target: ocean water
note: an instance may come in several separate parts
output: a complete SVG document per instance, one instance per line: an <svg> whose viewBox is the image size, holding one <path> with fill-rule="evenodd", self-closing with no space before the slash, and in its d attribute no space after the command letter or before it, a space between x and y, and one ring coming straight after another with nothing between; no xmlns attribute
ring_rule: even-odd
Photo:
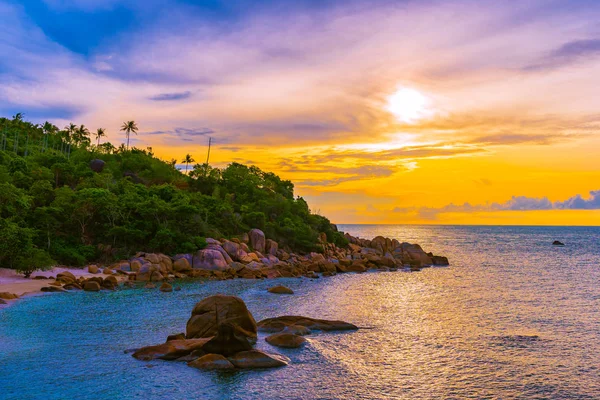
<svg viewBox="0 0 600 400"><path fill-rule="evenodd" d="M181 292L163 293L156 290L123 290L115 292L53 294L26 298L0 311L0 399L442 399L600 399L600 228L566 227L504 227L341 225L341 229L364 238L382 235L421 244L425 250L450 257L451 267L425 269L420 272L378 272L340 275L314 280L303 278L272 281L239 280L201 284L185 283ZM194 303L215 292L242 296L256 319L291 314L346 320L364 328L354 332L313 334L303 349L274 349L260 337L258 347L287 355L293 363L281 369L229 372L202 372L180 363L163 361L141 362L123 350L162 342L170 334L183 331ZM265 290L276 283L287 285L297 293L291 297L268 294ZM565 247L551 246L552 240L563 240Z"/></svg>

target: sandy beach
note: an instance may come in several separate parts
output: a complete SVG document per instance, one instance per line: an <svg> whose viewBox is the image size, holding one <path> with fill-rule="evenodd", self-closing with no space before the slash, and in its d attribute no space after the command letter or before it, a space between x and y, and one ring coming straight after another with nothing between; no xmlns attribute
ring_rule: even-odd
<svg viewBox="0 0 600 400"><path fill-rule="evenodd" d="M40 289L47 286L55 279L35 279L38 277L54 278L58 274L67 270L77 277L88 277L92 276L105 277L110 276L102 273L92 274L86 269L69 268L61 267L56 267L45 271L37 271L31 274L31 278L24 278L22 274L18 274L15 270L0 268L0 293L5 292L15 294L20 297L42 293ZM4 300L9 304L16 300ZM117 279L123 280L123 276L117 276Z"/></svg>

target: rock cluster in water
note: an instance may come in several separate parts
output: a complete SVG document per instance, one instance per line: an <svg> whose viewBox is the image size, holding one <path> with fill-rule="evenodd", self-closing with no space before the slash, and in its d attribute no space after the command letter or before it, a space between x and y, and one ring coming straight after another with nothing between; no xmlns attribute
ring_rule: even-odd
<svg viewBox="0 0 600 400"><path fill-rule="evenodd" d="M263 320L257 324L243 301L235 296L215 295L204 299L195 305L184 333L169 336L165 343L141 348L134 351L133 357L145 361L157 359L183 361L192 367L205 370L212 370L279 367L286 365L291 361L285 356L254 349L253 345L257 342L257 331L262 331L275 333L265 339L271 345L283 348L299 348L307 342L303 336L310 334L311 330L357 330L357 326L341 321L321 320L297 316L285 316Z"/></svg>

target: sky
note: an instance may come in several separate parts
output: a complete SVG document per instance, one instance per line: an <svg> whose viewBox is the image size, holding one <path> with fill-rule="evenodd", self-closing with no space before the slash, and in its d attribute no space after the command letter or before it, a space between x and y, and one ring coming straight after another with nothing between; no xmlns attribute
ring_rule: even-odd
<svg viewBox="0 0 600 400"><path fill-rule="evenodd" d="M42 123L47 120L61 127L70 122L107 130L107 139L117 146L125 140L119 129L124 120L135 120L140 130L131 143L139 148L152 147L156 156L168 160L190 154L200 163L206 159L208 137L212 137L211 165L224 166L231 162L251 163L295 182L296 193L306 199L313 210L338 223L600 225L600 1L478 1L304 0L289 1L37 0L0 0L0 105L0 115L9 117L21 111L27 120Z"/></svg>

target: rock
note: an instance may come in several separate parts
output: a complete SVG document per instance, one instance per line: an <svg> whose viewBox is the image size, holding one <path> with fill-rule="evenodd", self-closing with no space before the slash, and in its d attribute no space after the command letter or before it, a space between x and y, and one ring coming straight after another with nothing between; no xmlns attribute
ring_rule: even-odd
<svg viewBox="0 0 600 400"><path fill-rule="evenodd" d="M221 355L217 354L207 354L195 360L188 363L187 365L191 367L203 370L226 370L235 369L235 367L228 359Z"/></svg>
<svg viewBox="0 0 600 400"><path fill-rule="evenodd" d="M140 271L141 268L143 264L140 260L132 260L130 263L130 267L131 271L136 272Z"/></svg>
<svg viewBox="0 0 600 400"><path fill-rule="evenodd" d="M346 267L346 271L349 272L360 272L358 273L364 272L366 271L366 267L361 263L357 262L355 262L350 265L351 266Z"/></svg>
<svg viewBox="0 0 600 400"><path fill-rule="evenodd" d="M206 353L212 353L221 354L227 356L237 353L241 351L251 350L252 346L248 340L246 333L239 327L230 323L224 323L219 325L217 335L207 342L203 349Z"/></svg>
<svg viewBox="0 0 600 400"><path fill-rule="evenodd" d="M76 281L76 277L70 272L69 271L65 271L60 273L56 275L56 280L61 282L65 284L72 283Z"/></svg>
<svg viewBox="0 0 600 400"><path fill-rule="evenodd" d="M176 291L181 291L181 287L178 286L173 289Z"/></svg>
<svg viewBox="0 0 600 400"><path fill-rule="evenodd" d="M227 359L236 367L241 368L268 368L286 366L290 362L288 358L281 355L271 354L257 350L246 351L240 352Z"/></svg>
<svg viewBox="0 0 600 400"><path fill-rule="evenodd" d="M108 268L105 268L102 272L104 273L102 274L110 275L114 274L114 271Z"/></svg>
<svg viewBox="0 0 600 400"><path fill-rule="evenodd" d="M190 271L192 268L189 262L186 258L179 258L181 259L177 259L173 264L173 267L174 271L179 272L183 272Z"/></svg>
<svg viewBox="0 0 600 400"><path fill-rule="evenodd" d="M68 290L82 290L82 288L78 283L72 282L74 283L68 283L63 286L63 289Z"/></svg>
<svg viewBox="0 0 600 400"><path fill-rule="evenodd" d="M447 257L439 256L432 256L433 264L433 265L438 266L448 266L449 264L448 258Z"/></svg>
<svg viewBox="0 0 600 400"><path fill-rule="evenodd" d="M112 275L105 277L103 281L102 282L102 286L107 289L114 290L118 285L118 281L116 277Z"/></svg>
<svg viewBox="0 0 600 400"><path fill-rule="evenodd" d="M99 268L95 265L89 265L88 268L88 272L93 274L97 274L99 272Z"/></svg>
<svg viewBox="0 0 600 400"><path fill-rule="evenodd" d="M135 285L132 281L125 281L123 284L124 287L132 288L136 286Z"/></svg>
<svg viewBox="0 0 600 400"><path fill-rule="evenodd" d="M271 255L275 256L277 255L278 247L278 243L270 239L267 239L266 242L265 249L266 253Z"/></svg>
<svg viewBox="0 0 600 400"><path fill-rule="evenodd" d="M552 244L552 245L557 246L564 246L565 244L557 240L555 240Z"/></svg>
<svg viewBox="0 0 600 400"><path fill-rule="evenodd" d="M179 340L185 340L185 333L179 333L177 334L169 335L166 341Z"/></svg>
<svg viewBox="0 0 600 400"><path fill-rule="evenodd" d="M294 325L303 326L312 330L335 331L357 330L358 327L349 323L341 321L316 319L300 316L282 316L280 317L264 319L257 324L258 330L262 332L269 332L274 333L283 331L286 327Z"/></svg>
<svg viewBox="0 0 600 400"><path fill-rule="evenodd" d="M145 284L144 288L147 289L155 289L156 287L157 286L153 283L149 282Z"/></svg>
<svg viewBox="0 0 600 400"><path fill-rule="evenodd" d="M98 282L89 280L84 283L83 288L84 291L96 292L100 291L100 285Z"/></svg>
<svg viewBox="0 0 600 400"><path fill-rule="evenodd" d="M280 285L276 286L275 286L268 289L268 292L278 294L294 294L293 290L287 287Z"/></svg>
<svg viewBox="0 0 600 400"><path fill-rule="evenodd" d="M217 335L219 324L229 323L239 328L241 333L252 341L255 341L257 337L257 326L255 320L243 301L240 297L221 295L221 294L208 297L197 303L192 312L191 318L187 321L186 334L187 339L196 338L213 337Z"/></svg>
<svg viewBox="0 0 600 400"><path fill-rule="evenodd" d="M90 162L90 169L95 172L97 173L101 173L102 172L105 165L105 161L99 159L95 159Z"/></svg>
<svg viewBox="0 0 600 400"><path fill-rule="evenodd" d="M257 229L251 229L248 234L250 241L250 245L252 249L261 253L265 253L265 246L266 244L265 235L261 230Z"/></svg>
<svg viewBox="0 0 600 400"><path fill-rule="evenodd" d="M7 292L0 292L0 299L9 300L17 299L19 296L15 294Z"/></svg>
<svg viewBox="0 0 600 400"><path fill-rule="evenodd" d="M42 287L40 290L43 292L65 292L66 290L61 287L57 286L50 286L46 287Z"/></svg>
<svg viewBox="0 0 600 400"><path fill-rule="evenodd" d="M213 249L204 249L199 251L193 259L193 268L198 268L206 270L224 270L228 269L228 264L223 256L220 251Z"/></svg>
<svg viewBox="0 0 600 400"><path fill-rule="evenodd" d="M159 289L162 292L172 292L173 290L173 289L172 285L166 282L163 282Z"/></svg>
<svg viewBox="0 0 600 400"><path fill-rule="evenodd" d="M296 325L292 325L285 327L285 329L280 332L284 333L291 333L291 334L303 336L311 334L311 330L308 328L304 326Z"/></svg>
<svg viewBox="0 0 600 400"><path fill-rule="evenodd" d="M5 300L1 299L0 300L0 305L4 305L8 304Z"/></svg>
<svg viewBox="0 0 600 400"><path fill-rule="evenodd" d="M148 361L156 359L173 360L180 358L189 354L193 351L202 348L211 338L201 338L199 339L173 340L165 343L153 346L149 346L139 349L132 354L133 357L139 360Z"/></svg>
<svg viewBox="0 0 600 400"><path fill-rule="evenodd" d="M280 332L282 333L276 333L267 337L265 340L270 344L277 347L288 348L297 348L302 346L308 341L301 336L290 333Z"/></svg>

